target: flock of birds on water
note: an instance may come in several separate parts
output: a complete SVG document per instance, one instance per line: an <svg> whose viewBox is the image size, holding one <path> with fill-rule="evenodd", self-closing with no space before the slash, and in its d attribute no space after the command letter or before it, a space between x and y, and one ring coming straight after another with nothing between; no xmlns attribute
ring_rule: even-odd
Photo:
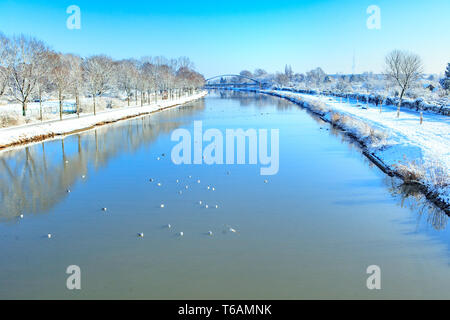
<svg viewBox="0 0 450 320"><path fill-rule="evenodd" d="M204 208L209 209L209 204L204 204L202 200L199 200L198 203L200 206L204 206ZM228 227L228 231L232 233L237 233L237 230L231 227ZM208 190L215 191L215 187L209 185L205 188ZM144 232L140 232L136 234L140 238L144 238ZM185 232L181 231L176 234L180 237L184 237L184 233ZM213 233L210 229L206 234L213 237ZM172 228L172 224L168 224L165 226L168 230ZM47 238L51 239L53 235L51 233L47 233ZM155 184L159 187L163 186L160 181ZM107 210L107 206L100 209L104 212L108 211ZM166 204L161 203L159 208L164 208ZM149 182L153 182L156 180L150 177ZM197 179L196 183L200 184L202 180ZM214 208L218 209L220 205L215 204ZM22 220L25 215L21 214L19 216ZM176 184L180 183L180 179L176 179ZM185 185L185 190L189 189L189 185ZM70 189L66 189L67 194L71 192ZM82 175L81 178L84 179L86 178L86 175ZM268 179L264 179L264 183L268 183ZM182 190L179 190L178 193L182 195ZM158 162L162 157L157 157ZM68 164L68 160L66 160L64 164ZM230 171L227 171L227 175L230 175ZM191 174L187 178L192 179ZM160 156L164 157L165 155L164 153Z"/></svg>

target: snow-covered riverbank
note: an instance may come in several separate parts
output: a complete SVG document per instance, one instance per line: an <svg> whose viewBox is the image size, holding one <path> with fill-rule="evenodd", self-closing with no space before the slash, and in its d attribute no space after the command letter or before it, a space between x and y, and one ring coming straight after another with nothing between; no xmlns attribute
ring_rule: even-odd
<svg viewBox="0 0 450 320"><path fill-rule="evenodd" d="M208 92L202 91L194 95L173 100L163 100L155 104L132 107L126 107L109 111L98 112L97 115L90 114L77 117L60 120L55 120L19 126L0 129L0 149L31 142L38 141L57 136L65 135L89 129L93 127L121 120L139 116L151 113L199 99L205 96Z"/></svg>
<svg viewBox="0 0 450 320"><path fill-rule="evenodd" d="M325 120L339 127L362 143L367 151L366 155L386 169L387 173L391 172L401 177L406 181L419 184L426 189L428 197L444 203L440 205L448 212L450 203L450 118L446 116L423 112L423 124L420 123L420 113L409 110L402 110L399 118L396 117L396 108L392 106L383 106L381 110L374 105L339 98L275 90L256 90L260 92L288 99L309 109L318 114Z"/></svg>

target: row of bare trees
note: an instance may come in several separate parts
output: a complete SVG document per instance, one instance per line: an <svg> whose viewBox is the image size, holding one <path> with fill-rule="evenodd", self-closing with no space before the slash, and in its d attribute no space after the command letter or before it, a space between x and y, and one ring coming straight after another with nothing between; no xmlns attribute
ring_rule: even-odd
<svg viewBox="0 0 450 320"><path fill-rule="evenodd" d="M32 97L36 97L40 103L40 116L42 120L42 103L43 95L50 95L56 97L59 101L60 118L62 119L63 101L69 97L75 98L78 115L80 111L80 97L85 96L92 97L94 114L96 113L96 99L105 94L118 94L125 95L129 105L133 96L136 104L150 103L150 99L152 92L156 98L159 93L172 97L178 94L190 92L202 86L204 82L204 77L195 71L192 63L187 56L169 60L163 57L146 57L139 59L114 60L105 55L96 55L85 58L72 54L65 54L53 51L43 42L32 37L21 35L8 38L0 32L0 96L5 95L11 96L22 105L22 114L26 115L27 105Z"/></svg>
<svg viewBox="0 0 450 320"><path fill-rule="evenodd" d="M328 75L319 67L303 74L293 72L291 66L286 65L284 73L269 74L261 69L257 69L254 74L246 70L242 71L241 74L250 77L255 77L261 81L269 82L278 86L301 86L306 89L324 90L333 90L339 93L344 93L353 92L352 83L361 83L360 88L365 89L367 93L373 92L376 87L380 87L387 91L391 88L395 88L398 93L397 116L399 116L401 106L406 92L414 90L417 86L419 81L423 76L423 66L421 58L416 54L407 51L399 50L394 50L385 56L385 69L382 74L376 75L366 72L361 74L341 75L337 74L333 75ZM440 83L443 89L449 91L450 85L450 68L449 64L446 78L441 79Z"/></svg>

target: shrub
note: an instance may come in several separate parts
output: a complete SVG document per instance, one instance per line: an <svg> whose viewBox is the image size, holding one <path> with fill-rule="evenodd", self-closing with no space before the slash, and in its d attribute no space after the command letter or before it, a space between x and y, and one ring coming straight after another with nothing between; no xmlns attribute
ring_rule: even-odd
<svg viewBox="0 0 450 320"><path fill-rule="evenodd" d="M400 161L396 164L394 166L399 174L403 177L405 182L409 182L409 183L421 181L430 184L435 187L442 188L449 186L450 182L450 175L448 170L444 164L440 160L436 159L431 159L426 162L414 160L406 160L405 156L403 161Z"/></svg>
<svg viewBox="0 0 450 320"><path fill-rule="evenodd" d="M398 163L393 165L393 166L396 170L403 178L406 183L413 183L423 181L426 175L426 172L423 163L419 163L417 160L407 161L405 158L404 162L398 161Z"/></svg>
<svg viewBox="0 0 450 320"><path fill-rule="evenodd" d="M1 114L0 117L0 126L2 127L6 127L18 125L22 123L22 122L19 117L14 115L15 114Z"/></svg>

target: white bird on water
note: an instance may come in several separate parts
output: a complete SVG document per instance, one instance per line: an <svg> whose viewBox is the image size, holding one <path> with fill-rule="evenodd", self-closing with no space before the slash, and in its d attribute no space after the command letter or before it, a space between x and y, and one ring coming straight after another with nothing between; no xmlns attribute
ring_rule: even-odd
<svg viewBox="0 0 450 320"><path fill-rule="evenodd" d="M161 204L160 207L163 208L166 206L163 204Z"/></svg>
<svg viewBox="0 0 450 320"><path fill-rule="evenodd" d="M213 235L213 232L212 231L208 231L208 235L211 236Z"/></svg>
<svg viewBox="0 0 450 320"><path fill-rule="evenodd" d="M220 206L216 205L215 204L215 208L218 208Z"/></svg>
<svg viewBox="0 0 450 320"><path fill-rule="evenodd" d="M19 217L22 218L25 216L22 214L21 213Z"/></svg>
<svg viewBox="0 0 450 320"><path fill-rule="evenodd" d="M144 237L144 233L138 233L138 237Z"/></svg>
<svg viewBox="0 0 450 320"><path fill-rule="evenodd" d="M158 181L157 186L161 186L161 183L159 182Z"/></svg>
<svg viewBox="0 0 450 320"><path fill-rule="evenodd" d="M205 208L208 208L208 205L206 203Z"/></svg>
<svg viewBox="0 0 450 320"><path fill-rule="evenodd" d="M179 232L179 236L183 236L185 234L183 232Z"/></svg>
<svg viewBox="0 0 450 320"><path fill-rule="evenodd" d="M199 202L200 206L202 203L201 199Z"/></svg>
<svg viewBox="0 0 450 320"><path fill-rule="evenodd" d="M48 233L50 234L47 234L47 237L50 238L52 237L52 234Z"/></svg>
<svg viewBox="0 0 450 320"><path fill-rule="evenodd" d="M107 211L107 208L105 206L103 209L102 207L102 211Z"/></svg>
<svg viewBox="0 0 450 320"><path fill-rule="evenodd" d="M200 183L202 181L198 180L197 179L197 183Z"/></svg>
<svg viewBox="0 0 450 320"><path fill-rule="evenodd" d="M185 188L186 189L190 188L186 185Z"/></svg>
<svg viewBox="0 0 450 320"><path fill-rule="evenodd" d="M171 228L171 224L168 224L167 227L169 230Z"/></svg>
<svg viewBox="0 0 450 320"><path fill-rule="evenodd" d="M231 232L236 233L236 230L230 227L229 230Z"/></svg>

